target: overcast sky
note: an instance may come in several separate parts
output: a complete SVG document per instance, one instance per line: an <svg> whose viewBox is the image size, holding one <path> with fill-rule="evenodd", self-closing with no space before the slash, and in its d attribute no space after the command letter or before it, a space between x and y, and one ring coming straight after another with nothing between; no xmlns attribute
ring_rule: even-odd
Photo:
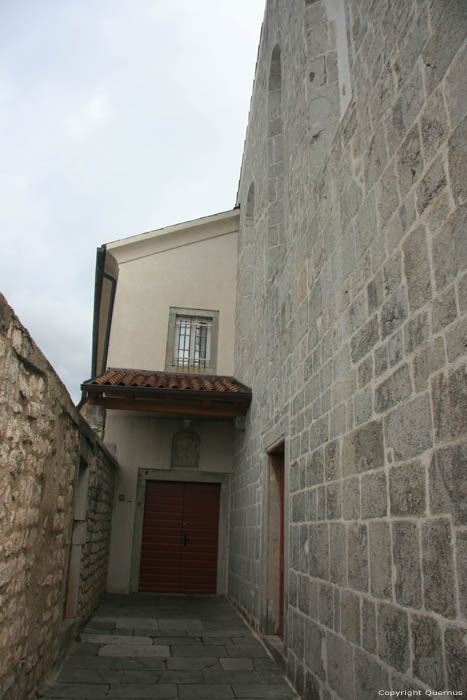
<svg viewBox="0 0 467 700"><path fill-rule="evenodd" d="M75 401L80 398L79 384L90 376L92 312L96 246L106 242L234 207L265 0L203 0L197 3L187 0L0 0L0 229L2 241L0 260L0 289L64 381Z"/></svg>

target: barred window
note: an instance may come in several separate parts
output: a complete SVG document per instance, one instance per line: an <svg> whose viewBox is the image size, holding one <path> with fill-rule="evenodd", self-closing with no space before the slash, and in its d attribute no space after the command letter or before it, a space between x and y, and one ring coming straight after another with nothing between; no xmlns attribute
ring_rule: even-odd
<svg viewBox="0 0 467 700"><path fill-rule="evenodd" d="M177 372L181 371L204 374L216 373L217 357L219 312L209 310L169 307L169 319L165 370L169 372Z"/></svg>
<svg viewBox="0 0 467 700"><path fill-rule="evenodd" d="M205 368L209 366L210 357L211 341L212 319L208 318L177 316L176 321L173 365L178 367L201 368Z"/></svg>

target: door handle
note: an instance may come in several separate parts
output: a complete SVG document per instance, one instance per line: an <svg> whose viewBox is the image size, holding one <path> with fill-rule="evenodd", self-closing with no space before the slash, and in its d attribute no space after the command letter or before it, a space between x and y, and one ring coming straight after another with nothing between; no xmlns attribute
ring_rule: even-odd
<svg viewBox="0 0 467 700"><path fill-rule="evenodd" d="M188 545L189 541L189 538L184 532L183 539L184 537L183 542L184 547L186 547Z"/></svg>

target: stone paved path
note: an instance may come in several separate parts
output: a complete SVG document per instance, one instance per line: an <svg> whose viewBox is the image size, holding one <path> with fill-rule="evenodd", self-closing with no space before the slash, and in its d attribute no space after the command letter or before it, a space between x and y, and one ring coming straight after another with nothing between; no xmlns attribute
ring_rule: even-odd
<svg viewBox="0 0 467 700"><path fill-rule="evenodd" d="M128 596L107 596L83 631L80 641L64 664L56 683L43 694L43 698L86 700L105 698L109 700L135 699L224 700L230 699L253 700L288 700L297 699L278 667L228 603L224 599L196 596L162 596L150 594L136 594Z"/></svg>

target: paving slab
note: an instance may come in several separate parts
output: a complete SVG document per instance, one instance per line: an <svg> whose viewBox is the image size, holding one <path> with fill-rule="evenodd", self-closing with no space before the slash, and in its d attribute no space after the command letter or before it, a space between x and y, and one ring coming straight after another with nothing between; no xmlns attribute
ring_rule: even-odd
<svg viewBox="0 0 467 700"><path fill-rule="evenodd" d="M235 670L253 670L253 662L251 658L246 658L238 657L236 658L220 658L219 662L223 669L232 671Z"/></svg>
<svg viewBox="0 0 467 700"><path fill-rule="evenodd" d="M100 656L123 657L170 657L170 651L168 646L153 645L153 646L146 645L128 644L129 645L123 644L106 644L100 648L98 654Z"/></svg>
<svg viewBox="0 0 467 700"><path fill-rule="evenodd" d="M131 594L127 596L107 595L84 629L69 658L65 660L57 680L41 697L53 700L92 700L102 698L109 700L237 700L299 700L286 681L277 665L226 600L212 596L180 596L149 594Z"/></svg>
<svg viewBox="0 0 467 700"><path fill-rule="evenodd" d="M145 685L141 684L129 685L120 684L111 686L108 697L117 698L140 699L144 700L158 698L177 698L178 694L177 684L153 684Z"/></svg>
<svg viewBox="0 0 467 700"><path fill-rule="evenodd" d="M126 646L130 645L141 646L145 645L149 646L153 645L153 641L151 637L121 635L115 634L81 634L81 641L99 645L108 644L121 644Z"/></svg>

